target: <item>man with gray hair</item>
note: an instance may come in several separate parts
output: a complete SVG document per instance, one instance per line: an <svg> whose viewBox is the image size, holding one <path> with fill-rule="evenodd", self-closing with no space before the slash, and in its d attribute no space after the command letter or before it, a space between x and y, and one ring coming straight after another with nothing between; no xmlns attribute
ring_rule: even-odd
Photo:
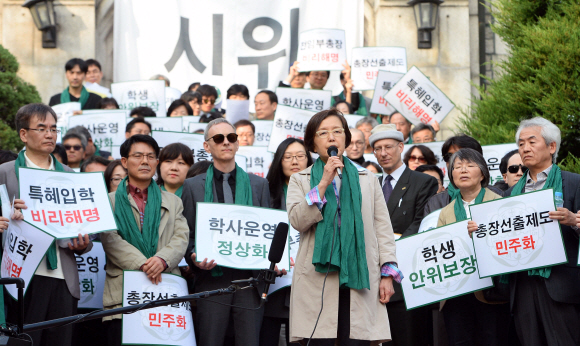
<svg viewBox="0 0 580 346"><path fill-rule="evenodd" d="M184 215L190 228L190 241L185 255L185 259L196 275L195 291L198 292L228 287L233 280L246 279L250 277L257 277L258 271L241 270L218 266L214 259L202 258L197 259L195 245L196 207L197 202L225 203L269 208L269 187L266 179L245 172L235 163L235 155L239 148L238 137L235 127L224 118L218 118L208 123L204 135L204 149L212 156L213 162L205 173L186 180L183 186L182 199L184 207ZM255 310L260 304L260 294L256 288L240 290L233 295L219 296L211 299L225 305L202 300L198 301L196 327L199 332L199 345L222 346L230 318L232 319L236 345L258 346L263 309Z"/></svg>
<svg viewBox="0 0 580 346"><path fill-rule="evenodd" d="M543 268L533 272L525 271L510 275L510 302L514 318L516 331L520 340L524 346L534 345L580 345L580 281L580 267L577 266L579 245L576 214L580 208L580 175L562 170L555 164L561 140L560 128L542 117L535 117L521 122L516 134L516 139L523 164L529 170L513 187L506 191L506 196L512 196L543 189L552 188L555 193L563 193L564 207L558 207L556 211L549 213L550 219L559 221L568 261L564 264Z"/></svg>
<svg viewBox="0 0 580 346"><path fill-rule="evenodd" d="M373 149L369 143L369 138L371 134L372 129L378 125L378 124L377 120L369 116L368 116L359 120L356 124L356 129L360 130L364 134L365 142L365 146L364 153L373 153Z"/></svg>
<svg viewBox="0 0 580 346"><path fill-rule="evenodd" d="M67 134L72 133L83 135L87 140L87 144L85 148L85 152L84 159L87 159L95 155L100 156L104 158L109 160L113 160L110 151L101 150L99 146L94 143L92 136L89 130L83 126L79 125L68 129Z"/></svg>
<svg viewBox="0 0 580 346"><path fill-rule="evenodd" d="M84 157L87 144L87 140L85 136L75 133L68 133L62 138L62 142L67 154L67 158L68 166L76 172L80 172L80 168L81 168Z"/></svg>
<svg viewBox="0 0 580 346"><path fill-rule="evenodd" d="M410 133L410 136L412 140L412 143L425 143L432 142L436 141L436 132L432 126L428 124L420 123L413 128Z"/></svg>

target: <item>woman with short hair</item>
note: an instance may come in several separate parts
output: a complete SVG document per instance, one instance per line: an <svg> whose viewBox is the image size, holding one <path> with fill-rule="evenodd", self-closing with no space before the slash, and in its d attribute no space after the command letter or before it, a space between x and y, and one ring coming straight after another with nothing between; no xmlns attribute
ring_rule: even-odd
<svg viewBox="0 0 580 346"><path fill-rule="evenodd" d="M193 156L190 148L181 143L172 143L161 150L159 157L159 163L157 167L157 182L160 186L162 190L173 193L179 197L181 197L184 182L187 176L188 170L193 164Z"/></svg>

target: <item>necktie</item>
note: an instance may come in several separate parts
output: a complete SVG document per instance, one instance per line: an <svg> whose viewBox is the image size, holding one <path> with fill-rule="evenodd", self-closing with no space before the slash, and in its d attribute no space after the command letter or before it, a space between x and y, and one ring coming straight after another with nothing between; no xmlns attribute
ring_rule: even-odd
<svg viewBox="0 0 580 346"><path fill-rule="evenodd" d="M385 201L387 204L393 190L393 188L391 184L391 182L393 179L394 178L390 175L387 175L386 180L382 188L385 200Z"/></svg>
<svg viewBox="0 0 580 346"><path fill-rule="evenodd" d="M234 203L232 191L228 180L231 174L229 173L224 173L223 176L223 187L224 203L230 204Z"/></svg>

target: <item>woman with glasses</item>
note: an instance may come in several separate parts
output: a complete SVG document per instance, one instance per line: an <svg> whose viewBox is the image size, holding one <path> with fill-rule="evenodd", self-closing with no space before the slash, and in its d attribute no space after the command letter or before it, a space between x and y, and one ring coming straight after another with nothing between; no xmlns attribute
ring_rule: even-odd
<svg viewBox="0 0 580 346"><path fill-rule="evenodd" d="M438 162L433 152L427 147L423 145L414 145L406 151L403 161L409 168L409 169L414 170L418 167L422 165L436 165Z"/></svg>
<svg viewBox="0 0 580 346"><path fill-rule="evenodd" d="M163 191L167 191L176 195L181 198L183 186L185 180L189 169L194 163L192 153L190 148L181 143L173 143L166 146L161 150L159 158L159 164L157 167L157 182Z"/></svg>
<svg viewBox="0 0 580 346"><path fill-rule="evenodd" d="M290 303L291 341L309 340L311 345L334 345L338 335L341 345L370 345L371 341L384 342L391 339L388 316L385 306L394 292L392 281L393 277L400 281L401 274L396 267L394 236L383 194L377 178L366 169L359 169L349 160L342 159L345 148L350 144L351 136L346 120L338 110L332 109L317 113L310 119L305 132L305 146L308 151L317 153L319 157L311 167L290 176L287 199L288 213L291 225L300 233L299 248L295 262ZM324 298L324 307L321 303L322 293ZM336 155L329 155L334 151Z"/></svg>
<svg viewBox="0 0 580 346"><path fill-rule="evenodd" d="M515 185L524 174L527 169L523 164L521 157L518 151L518 149L514 149L506 154L501 160L499 168L503 178L503 181L498 181L494 186L504 191Z"/></svg>
<svg viewBox="0 0 580 346"><path fill-rule="evenodd" d="M115 192L121 180L127 176L127 171L122 165L121 160L118 159L111 162L107 167L104 173L104 177L107 187L108 192Z"/></svg>

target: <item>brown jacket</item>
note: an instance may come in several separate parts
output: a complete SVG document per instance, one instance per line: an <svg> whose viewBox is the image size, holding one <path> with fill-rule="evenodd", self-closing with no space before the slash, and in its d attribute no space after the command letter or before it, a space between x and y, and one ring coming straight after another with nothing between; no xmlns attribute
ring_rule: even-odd
<svg viewBox="0 0 580 346"><path fill-rule="evenodd" d="M394 237L389 215L380 185L375 176L365 170L359 172L360 185L363 198L361 207L363 222L370 286L370 290L351 290L350 338L383 342L391 339L388 317L385 305L379 302L379 286L381 278L381 265L387 262L397 262ZM314 247L316 224L324 218L316 205L309 206L305 198L310 189L311 167L291 176L287 196L287 208L291 225L302 234L295 264L290 303L290 330L291 342L310 337L320 310L320 300L325 273L317 273L312 263L312 255ZM337 338L339 283L337 272L330 272L326 281L324 296L324 307L313 338Z"/></svg>

